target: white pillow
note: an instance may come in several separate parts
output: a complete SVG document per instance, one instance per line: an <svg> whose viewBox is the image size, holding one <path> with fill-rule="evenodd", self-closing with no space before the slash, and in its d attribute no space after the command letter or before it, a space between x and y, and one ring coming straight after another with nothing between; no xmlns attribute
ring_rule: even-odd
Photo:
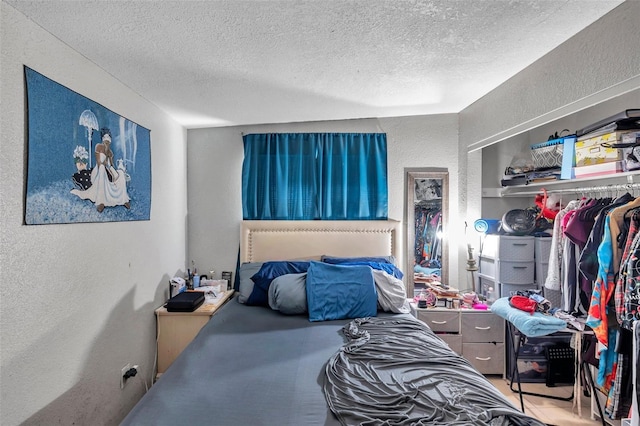
<svg viewBox="0 0 640 426"><path fill-rule="evenodd" d="M396 313L410 313L410 306L407 299L405 286L403 281L381 270L373 269L373 274L378 296L378 305L385 311L390 311Z"/></svg>

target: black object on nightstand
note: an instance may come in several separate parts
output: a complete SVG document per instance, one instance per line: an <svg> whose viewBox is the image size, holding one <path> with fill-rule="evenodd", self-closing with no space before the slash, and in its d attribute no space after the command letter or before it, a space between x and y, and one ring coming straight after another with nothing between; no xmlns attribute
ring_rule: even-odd
<svg viewBox="0 0 640 426"><path fill-rule="evenodd" d="M205 297L204 292L182 292L168 300L166 304L166 308L168 312L192 312L196 310L199 306L203 304Z"/></svg>

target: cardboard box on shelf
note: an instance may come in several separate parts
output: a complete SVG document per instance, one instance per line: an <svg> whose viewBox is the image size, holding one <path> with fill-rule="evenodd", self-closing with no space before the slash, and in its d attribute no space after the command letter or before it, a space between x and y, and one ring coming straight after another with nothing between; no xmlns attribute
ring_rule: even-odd
<svg viewBox="0 0 640 426"><path fill-rule="evenodd" d="M623 172L623 161L616 161L612 162L576 167L574 169L574 173L576 178L581 178L603 176Z"/></svg>
<svg viewBox="0 0 640 426"><path fill-rule="evenodd" d="M575 147L575 167L589 166L618 161L622 160L622 149L609 147L608 144L614 144L619 143L623 134L628 133L628 131L620 131L618 132L612 132L584 139L578 138Z"/></svg>

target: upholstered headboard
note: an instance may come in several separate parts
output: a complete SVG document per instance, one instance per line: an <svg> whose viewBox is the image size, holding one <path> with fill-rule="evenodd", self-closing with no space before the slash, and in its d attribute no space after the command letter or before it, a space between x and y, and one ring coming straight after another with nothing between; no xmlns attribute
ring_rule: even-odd
<svg viewBox="0 0 640 426"><path fill-rule="evenodd" d="M272 260L319 259L321 255L352 257L357 256L383 256L394 255L398 266L403 265L400 221L389 220L385 221L243 221L241 225L240 254L240 262L262 262Z"/></svg>

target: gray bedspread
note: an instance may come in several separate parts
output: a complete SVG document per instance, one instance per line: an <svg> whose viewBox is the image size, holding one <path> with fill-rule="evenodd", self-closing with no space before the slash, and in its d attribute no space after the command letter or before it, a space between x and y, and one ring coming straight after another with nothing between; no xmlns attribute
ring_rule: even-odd
<svg viewBox="0 0 640 426"><path fill-rule="evenodd" d="M179 426L183 425L242 426L303 426L307 425L336 426L340 424L328 408L322 388L325 364L345 341L341 329L350 320L342 320L311 323L306 315L296 316L283 315L268 308L242 305L234 298L220 309L202 329L197 336L125 418L121 425Z"/></svg>
<svg viewBox="0 0 640 426"><path fill-rule="evenodd" d="M379 317L353 320L343 328L349 340L331 359L327 365L324 389L328 405L344 425L545 425L540 422L523 414L510 404L498 390L463 358L456 355L423 323L412 318L402 317Z"/></svg>
<svg viewBox="0 0 640 426"><path fill-rule="evenodd" d="M222 307L201 330L197 336L125 418L121 425L177 426L182 425L244 426L337 426L341 424L329 408L323 389L326 368L335 373L327 384L327 390L337 396L330 399L331 406L346 424L353 424L360 419L369 420L363 413L368 397L386 418L392 417L388 423L373 422L364 424L411 424L410 422L392 423L395 419L414 418L415 414L431 410L433 419L442 422L429 424L455 424L448 421L454 413L464 420L467 409L480 420L504 414L518 420L517 413L484 378L433 335L421 329L410 314L383 314L358 327L368 326L369 337L353 341L358 334L350 334L351 341L344 351L345 337L341 329L352 320L310 322L306 315L286 316L268 308L241 305L234 299ZM405 343L422 337L429 340L412 347ZM350 380L350 389L342 388L338 380ZM411 362L408 351L425 361ZM358 355L366 353L373 358L371 364ZM376 394L367 397L368 390L376 390ZM390 317L395 321L383 325ZM387 351L395 346L402 350ZM392 373L392 366L401 369ZM465 382L457 376L467 376Z"/></svg>

